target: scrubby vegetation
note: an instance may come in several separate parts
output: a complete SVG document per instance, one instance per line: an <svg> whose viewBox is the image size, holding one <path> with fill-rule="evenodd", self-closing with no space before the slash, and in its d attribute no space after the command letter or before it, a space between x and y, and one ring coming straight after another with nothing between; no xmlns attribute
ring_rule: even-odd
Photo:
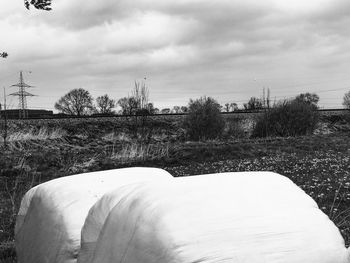
<svg viewBox="0 0 350 263"><path fill-rule="evenodd" d="M0 201L0 250L4 261L13 259L13 233L15 218L21 198L30 187L54 178L73 174L131 166L150 166L164 168L176 176L185 176L213 172L267 170L277 172L289 177L315 199L324 212L329 215L340 228L349 245L350 237L349 215L348 208L350 204L349 181L350 126L343 115L327 115L321 116L313 134L291 137L252 138L255 122L259 115L260 114L226 114L222 116L224 124L221 131L221 135L209 140L196 141L189 138L184 121L184 116L165 116L149 117L143 129L148 134L147 138L143 137L140 128L136 135L131 130L135 122L131 117L112 117L97 119L27 120L9 122L8 144L6 150L0 141Z"/></svg>
<svg viewBox="0 0 350 263"><path fill-rule="evenodd" d="M184 126L187 132L189 138L193 140L199 140L214 139L220 137L223 131L225 124L222 116L220 113L220 105L213 98L209 97L202 97L199 99L190 101L188 109L188 114L185 118L184 122Z"/></svg>
<svg viewBox="0 0 350 263"><path fill-rule="evenodd" d="M284 101L280 102L272 107L271 109L267 109L261 116L259 116L254 129L253 134L254 137L258 137L281 136L279 137L298 136L303 135L312 134L316 128L318 123L319 115L317 111L317 108L314 104L306 102L302 100L295 99L295 100Z"/></svg>

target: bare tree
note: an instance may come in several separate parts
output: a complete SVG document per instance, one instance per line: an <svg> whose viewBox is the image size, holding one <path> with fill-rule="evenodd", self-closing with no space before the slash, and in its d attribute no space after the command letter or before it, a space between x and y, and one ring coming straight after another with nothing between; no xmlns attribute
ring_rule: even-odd
<svg viewBox="0 0 350 263"><path fill-rule="evenodd" d="M154 107L153 103L149 103L149 91L145 84L146 83L140 83L135 81L135 85L133 90L131 91L132 95L128 97L126 97L119 99L117 103L121 108L121 113L124 115L147 115L152 114Z"/></svg>
<svg viewBox="0 0 350 263"><path fill-rule="evenodd" d="M230 103L231 112L232 111L237 111L238 110L238 106L237 103Z"/></svg>
<svg viewBox="0 0 350 263"><path fill-rule="evenodd" d="M230 104L229 103L225 103L224 108L226 112L229 112L230 110Z"/></svg>
<svg viewBox="0 0 350 263"><path fill-rule="evenodd" d="M173 108L173 112L178 113L182 110L181 109L179 106L174 106Z"/></svg>
<svg viewBox="0 0 350 263"><path fill-rule="evenodd" d="M136 114L140 113L145 110L146 110L149 102L149 91L144 82L140 83L135 81L135 86L132 92L132 96L136 102L137 110Z"/></svg>
<svg viewBox="0 0 350 263"><path fill-rule="evenodd" d="M187 113L188 111L188 107L186 106L181 106L181 112L183 113Z"/></svg>
<svg viewBox="0 0 350 263"><path fill-rule="evenodd" d="M55 103L55 108L61 112L66 114L75 115L79 116L84 115L91 113L93 106L92 101L93 101L92 97L88 91L81 88L77 89L74 89L59 99L59 101Z"/></svg>
<svg viewBox="0 0 350 263"><path fill-rule="evenodd" d="M249 101L247 102L249 103L244 103L244 105L243 105L246 111L247 110L258 110L263 108L263 103L261 99L255 97L251 97Z"/></svg>
<svg viewBox="0 0 350 263"><path fill-rule="evenodd" d="M124 98L119 99L117 103L120 107L121 108L120 113L123 115L132 115L132 110L130 106L130 101L129 103L130 98L126 97L122 97Z"/></svg>
<svg viewBox="0 0 350 263"><path fill-rule="evenodd" d="M350 110L350 91L348 91L348 92L344 94L343 101L343 103L342 103L345 107L346 109Z"/></svg>
<svg viewBox="0 0 350 263"><path fill-rule="evenodd" d="M164 114L169 114L171 112L170 108L165 108L161 110L161 113Z"/></svg>
<svg viewBox="0 0 350 263"><path fill-rule="evenodd" d="M24 3L25 7L29 10L31 5L35 7L34 8L41 10L49 11L52 10L51 5L51 0L24 0Z"/></svg>
<svg viewBox="0 0 350 263"><path fill-rule="evenodd" d="M150 115L151 114L155 114L155 113L157 109L158 108L155 108L153 103L149 102L147 105L147 109Z"/></svg>
<svg viewBox="0 0 350 263"><path fill-rule="evenodd" d="M109 98L109 97L106 93L105 95L97 97L96 99L97 109L98 113L104 114L108 114L113 113L113 108L115 108L116 102L115 104L115 100Z"/></svg>
<svg viewBox="0 0 350 263"><path fill-rule="evenodd" d="M297 96L296 96L295 100L299 102L303 102L311 105L316 108L318 107L317 105L319 101L319 96L315 93L302 93Z"/></svg>
<svg viewBox="0 0 350 263"><path fill-rule="evenodd" d="M135 81L135 85L133 90L132 91L132 97L130 101L135 103L134 108L136 108L134 119L134 126L135 136L137 136L138 130L140 127L140 133L141 137L143 140L150 136L151 132L150 131L147 135L147 131L146 127L148 123L148 118L150 114L149 109L149 91L147 87L146 86L145 82L140 83L140 82Z"/></svg>
<svg viewBox="0 0 350 263"><path fill-rule="evenodd" d="M150 125L148 125L149 115L154 114L155 110L153 103L149 102L149 91L145 83L145 82L140 83L140 82L135 81L133 90L131 92L131 96L122 98L118 100L117 104L121 107L121 113L124 115L131 115L130 122L130 128L133 132L133 133L136 138L140 134L142 139L148 138L151 134Z"/></svg>

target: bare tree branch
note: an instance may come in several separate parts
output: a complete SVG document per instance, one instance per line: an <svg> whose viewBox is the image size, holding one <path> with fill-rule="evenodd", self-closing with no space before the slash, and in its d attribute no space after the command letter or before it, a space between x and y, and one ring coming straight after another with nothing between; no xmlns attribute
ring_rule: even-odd
<svg viewBox="0 0 350 263"><path fill-rule="evenodd" d="M51 0L34 0L28 1L30 0L24 0L24 4L25 6L28 10L30 9L30 5L34 6L36 9L48 11L52 10L51 5Z"/></svg>

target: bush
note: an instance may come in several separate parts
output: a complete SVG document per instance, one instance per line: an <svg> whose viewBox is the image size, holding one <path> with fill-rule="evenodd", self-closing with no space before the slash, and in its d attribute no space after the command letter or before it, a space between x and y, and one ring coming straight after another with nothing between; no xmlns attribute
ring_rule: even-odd
<svg viewBox="0 0 350 263"><path fill-rule="evenodd" d="M221 136L225 125L223 118L220 111L220 106L213 98L209 97L202 97L194 101L191 99L188 106L188 114L184 121L184 126L186 130L188 137L193 140L198 140L213 139L217 138Z"/></svg>
<svg viewBox="0 0 350 263"><path fill-rule="evenodd" d="M225 126L224 130L223 135L225 139L235 139L247 137L246 135L246 131L244 129L244 124L242 120L236 120L238 119L230 120L226 119L225 122Z"/></svg>
<svg viewBox="0 0 350 263"><path fill-rule="evenodd" d="M346 109L350 110L350 91L348 91L348 92L344 94L343 100L343 104Z"/></svg>
<svg viewBox="0 0 350 263"><path fill-rule="evenodd" d="M252 134L253 137L282 136L280 137L304 135L312 134L315 129L318 122L318 116L317 108L312 104L304 102L297 100L292 100L290 101L284 101L276 105L261 116L258 119Z"/></svg>

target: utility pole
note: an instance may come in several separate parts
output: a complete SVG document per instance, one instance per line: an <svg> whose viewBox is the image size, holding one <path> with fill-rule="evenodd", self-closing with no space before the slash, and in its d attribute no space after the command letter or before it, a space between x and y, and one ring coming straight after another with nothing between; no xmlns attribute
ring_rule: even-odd
<svg viewBox="0 0 350 263"><path fill-rule="evenodd" d="M265 87L263 87L263 97L262 102L264 110L266 105L265 91Z"/></svg>
<svg viewBox="0 0 350 263"><path fill-rule="evenodd" d="M4 127L3 136L2 134L4 141L4 147L6 150L7 146L7 121L6 104L6 97L5 86L4 88ZM1 52L0 55L0 57L5 58L8 56L8 53L4 52ZM1 110L1 104L0 106L0 112ZM1 112L0 114L0 119L1 117Z"/></svg>
<svg viewBox="0 0 350 263"><path fill-rule="evenodd" d="M4 121L4 129L3 133L4 145L5 150L7 147L7 134L8 128L7 119L6 102L6 91L5 87L3 87L4 93L4 117L3 115Z"/></svg>
<svg viewBox="0 0 350 263"><path fill-rule="evenodd" d="M26 97L29 96L36 96L24 90L27 88L34 87L25 83L23 79L23 73L24 72L20 71L20 78L19 83L12 85L12 87L19 87L19 91L14 93L8 94L10 95L19 97L19 117L20 119L24 119L28 117L27 108L27 102Z"/></svg>

